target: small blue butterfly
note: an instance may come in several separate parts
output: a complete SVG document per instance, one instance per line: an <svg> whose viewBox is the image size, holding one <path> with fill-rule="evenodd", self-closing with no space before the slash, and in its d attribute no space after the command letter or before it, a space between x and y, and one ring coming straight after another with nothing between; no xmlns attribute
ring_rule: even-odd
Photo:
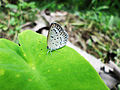
<svg viewBox="0 0 120 90"><path fill-rule="evenodd" d="M60 26L62 25L58 25L60 24L54 22L54 23L51 24L50 29L48 33L47 40L47 48L49 51L47 52L51 51L50 52L57 49L61 48L66 45L66 44L68 40L68 33Z"/></svg>

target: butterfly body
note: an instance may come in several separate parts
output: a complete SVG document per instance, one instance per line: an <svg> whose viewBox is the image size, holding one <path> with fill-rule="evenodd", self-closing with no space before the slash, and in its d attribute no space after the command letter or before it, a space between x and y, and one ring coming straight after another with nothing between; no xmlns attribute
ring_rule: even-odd
<svg viewBox="0 0 120 90"><path fill-rule="evenodd" d="M49 49L51 51L61 48L66 45L66 43L68 39L68 35L66 31L57 23L52 23L50 27L50 29L48 33L47 40L47 45L48 43L47 49Z"/></svg>

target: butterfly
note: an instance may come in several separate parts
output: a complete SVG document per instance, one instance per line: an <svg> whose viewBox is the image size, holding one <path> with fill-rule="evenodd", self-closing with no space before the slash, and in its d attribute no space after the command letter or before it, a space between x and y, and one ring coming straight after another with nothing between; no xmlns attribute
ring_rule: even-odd
<svg viewBox="0 0 120 90"><path fill-rule="evenodd" d="M47 48L49 51L47 52L51 51L61 48L66 45L66 44L68 40L68 34L61 26L61 25L55 22L53 23L51 23L47 38Z"/></svg>

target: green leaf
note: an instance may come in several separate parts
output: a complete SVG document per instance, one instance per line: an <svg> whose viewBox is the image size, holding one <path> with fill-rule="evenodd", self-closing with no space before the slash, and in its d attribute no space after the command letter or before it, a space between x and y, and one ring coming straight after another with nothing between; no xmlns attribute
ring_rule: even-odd
<svg viewBox="0 0 120 90"><path fill-rule="evenodd" d="M18 9L17 5L11 4L7 4L6 7L12 9Z"/></svg>
<svg viewBox="0 0 120 90"><path fill-rule="evenodd" d="M23 2L19 3L18 7L19 5L19 9L20 8L24 9L28 7L28 3L26 2Z"/></svg>
<svg viewBox="0 0 120 90"><path fill-rule="evenodd" d="M20 31L21 27L20 26L16 26L15 29L16 31Z"/></svg>
<svg viewBox="0 0 120 90"><path fill-rule="evenodd" d="M15 25L16 24L15 19L13 16L10 20L10 25Z"/></svg>
<svg viewBox="0 0 120 90"><path fill-rule="evenodd" d="M0 24L0 28L4 30L5 32L8 28L9 27L3 24Z"/></svg>
<svg viewBox="0 0 120 90"><path fill-rule="evenodd" d="M108 9L109 9L109 6L101 6L97 8L97 11Z"/></svg>
<svg viewBox="0 0 120 90"><path fill-rule="evenodd" d="M36 2L31 2L28 4L30 8L31 7L33 9L35 9L36 8L35 3Z"/></svg>
<svg viewBox="0 0 120 90"><path fill-rule="evenodd" d="M5 32L8 28L9 27L4 25L3 28L3 29Z"/></svg>
<svg viewBox="0 0 120 90"><path fill-rule="evenodd" d="M23 54L21 50L21 47L20 47L16 44L6 39L0 39L0 48L5 49L9 49L14 51L19 55L24 58Z"/></svg>
<svg viewBox="0 0 120 90"><path fill-rule="evenodd" d="M27 30L19 34L19 40L20 46L8 40L4 39L0 39L0 89L3 90L53 90L99 90L108 90L107 86L103 82L98 74L94 69L81 55L71 48L67 46L47 54L47 38L42 35L41 35L29 30Z"/></svg>
<svg viewBox="0 0 120 90"><path fill-rule="evenodd" d="M15 16L17 14L13 12L10 12L11 17L12 16Z"/></svg>
<svg viewBox="0 0 120 90"><path fill-rule="evenodd" d="M15 34L15 31L11 29L10 29L8 33L8 34L12 35Z"/></svg>

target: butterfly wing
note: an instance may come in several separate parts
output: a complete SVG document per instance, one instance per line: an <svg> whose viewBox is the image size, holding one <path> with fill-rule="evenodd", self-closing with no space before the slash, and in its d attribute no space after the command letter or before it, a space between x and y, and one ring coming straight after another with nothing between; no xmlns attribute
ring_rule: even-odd
<svg viewBox="0 0 120 90"><path fill-rule="evenodd" d="M66 43L68 39L68 35L66 31L58 24L56 23L52 23L50 27L50 29L48 33L47 40L48 45L48 49L52 50L50 51L58 49L66 45Z"/></svg>

